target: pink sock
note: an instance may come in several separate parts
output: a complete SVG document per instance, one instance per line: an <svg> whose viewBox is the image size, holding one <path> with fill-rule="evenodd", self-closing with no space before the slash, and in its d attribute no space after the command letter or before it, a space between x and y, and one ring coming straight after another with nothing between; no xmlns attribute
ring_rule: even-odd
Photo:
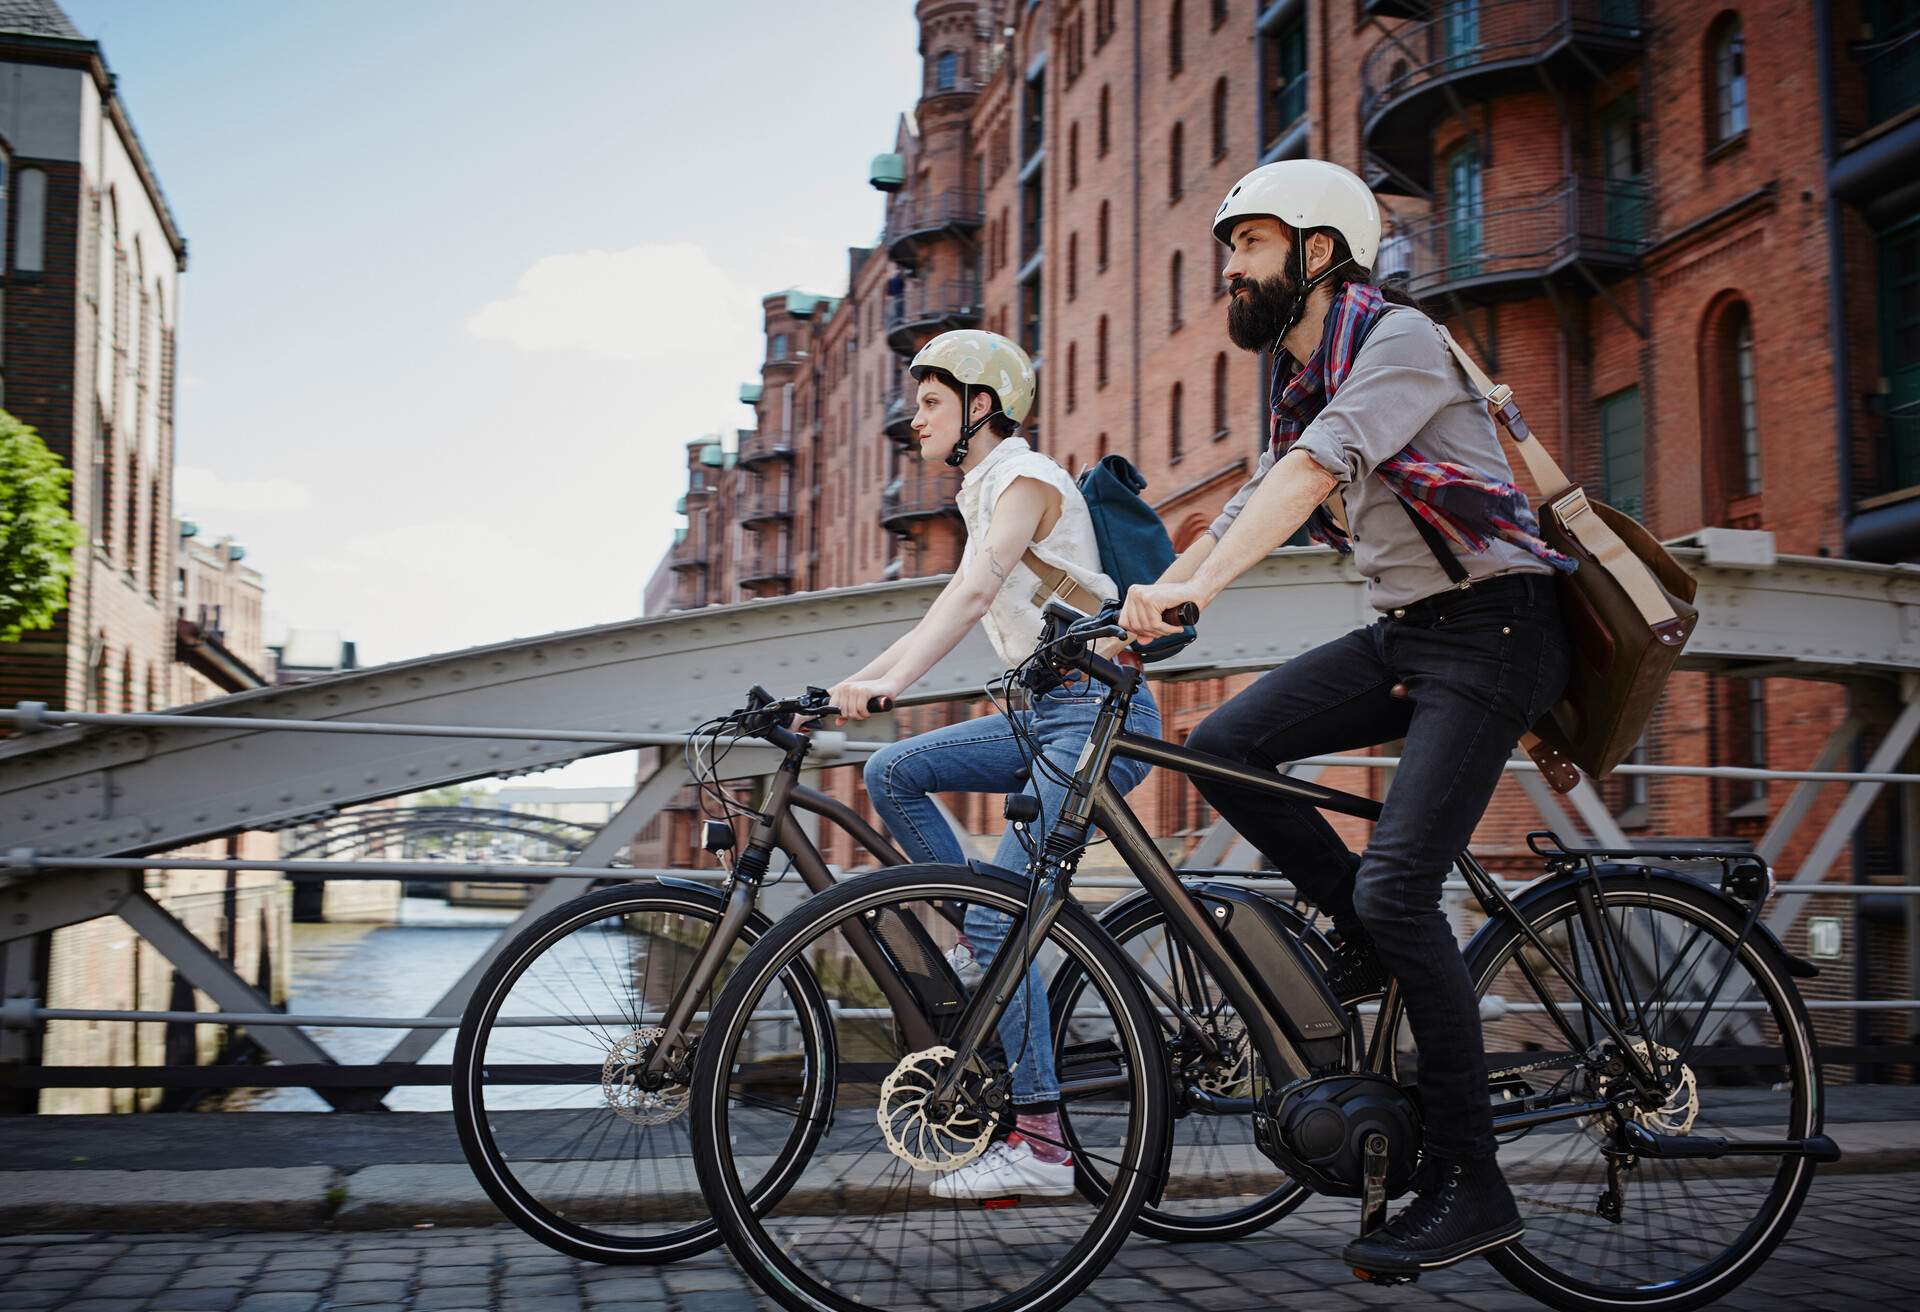
<svg viewBox="0 0 1920 1312"><path fill-rule="evenodd" d="M1017 1113L1016 1118L1017 1132L1021 1140L1027 1143L1035 1158L1043 1163L1058 1164L1068 1161L1071 1156L1063 1144L1058 1111L1042 1113Z"/></svg>

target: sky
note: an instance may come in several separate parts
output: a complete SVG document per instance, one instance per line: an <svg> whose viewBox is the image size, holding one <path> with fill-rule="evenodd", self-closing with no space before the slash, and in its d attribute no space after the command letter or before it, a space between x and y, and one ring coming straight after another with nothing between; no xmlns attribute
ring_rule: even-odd
<svg viewBox="0 0 1920 1312"><path fill-rule="evenodd" d="M210 0L60 0L71 19L102 49L190 249L180 293L176 508L210 539L232 533L264 576L269 641L291 627L338 630L367 665L631 617L677 522L687 440L751 423L737 387L758 377L761 296L792 285L835 295L845 290L848 246L870 244L883 222L882 196L865 184L871 156L892 149L899 117L918 93L916 33L910 0L734 0L698 5L606 0L221 3ZM616 782L603 771L539 782Z"/></svg>

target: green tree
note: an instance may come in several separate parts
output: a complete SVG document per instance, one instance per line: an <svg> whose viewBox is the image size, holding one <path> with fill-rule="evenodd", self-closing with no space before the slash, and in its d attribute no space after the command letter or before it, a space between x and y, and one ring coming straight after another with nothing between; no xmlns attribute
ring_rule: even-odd
<svg viewBox="0 0 1920 1312"><path fill-rule="evenodd" d="M24 632L48 628L64 605L80 530L67 508L72 472L49 450L34 429L0 409L0 641L18 641Z"/></svg>

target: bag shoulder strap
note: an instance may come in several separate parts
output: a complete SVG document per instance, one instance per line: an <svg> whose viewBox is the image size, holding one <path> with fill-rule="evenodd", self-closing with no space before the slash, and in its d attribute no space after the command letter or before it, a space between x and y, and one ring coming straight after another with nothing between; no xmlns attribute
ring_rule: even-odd
<svg viewBox="0 0 1920 1312"><path fill-rule="evenodd" d="M1442 325L1434 326L1517 448L1546 503L1552 508L1562 528L1621 586L1646 623L1669 645L1685 640L1676 625L1677 613L1650 569L1594 510L1583 489L1571 482L1529 429L1512 399L1511 388L1494 384Z"/></svg>
<svg viewBox="0 0 1920 1312"><path fill-rule="evenodd" d="M1544 499L1551 500L1571 487L1572 483L1526 424L1512 398L1512 390L1503 384L1494 384L1488 376L1455 340L1445 326L1436 323L1435 327L1474 387L1483 398L1520 453L1528 470Z"/></svg>

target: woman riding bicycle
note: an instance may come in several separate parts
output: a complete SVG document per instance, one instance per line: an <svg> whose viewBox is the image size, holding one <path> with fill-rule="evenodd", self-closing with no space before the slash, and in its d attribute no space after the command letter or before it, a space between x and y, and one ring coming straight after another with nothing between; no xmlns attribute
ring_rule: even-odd
<svg viewBox="0 0 1920 1312"><path fill-rule="evenodd" d="M1118 591L1102 571L1091 518L1078 487L1062 468L1018 435L1036 393L1032 362L1017 344L993 332L960 329L933 338L909 366L918 387L912 429L922 460L940 460L965 472L957 497L968 538L960 566L920 623L874 660L830 690L832 703L851 721L867 717L869 698L895 698L948 654L977 622L1010 668L1027 659L1041 630L1041 606L1052 596L1092 612ZM869 758L863 776L873 805L903 850L916 861L965 864L968 853L930 796L942 792L1023 792L1039 801L1038 834L1057 815L1065 786L1096 717L1103 690L1081 678L1034 697L1031 708L964 721L889 745ZM982 1157L932 1182L937 1197L1066 1196L1074 1191L1074 1169L1059 1126L1059 1092L1044 983L1032 968L997 1031L1011 1066L1016 1131ZM1005 939L1011 919L983 907L968 911L964 943L982 970L989 968ZM1029 863L1021 835L1010 829L999 841L993 864L1022 872ZM1135 732L1157 733L1158 710L1143 683L1128 721ZM1140 783L1148 767L1117 761L1108 779L1123 793Z"/></svg>
<svg viewBox="0 0 1920 1312"><path fill-rule="evenodd" d="M1271 442L1254 476L1157 584L1132 589L1120 622L1142 640L1168 631L1161 612L1188 601L1204 608L1234 579L1305 525L1315 538L1353 554L1380 620L1273 669L1216 711L1188 737L1190 748L1263 766L1405 738L1402 761L1364 854L1354 856L1319 811L1196 779L1209 803L1331 917L1343 943L1332 983L1344 998L1374 991L1387 971L1401 983L1417 1045L1428 1167L1416 1184L1421 1196L1384 1228L1347 1248L1350 1264L1390 1274L1441 1266L1520 1237L1522 1222L1495 1158L1484 1049L1475 997L1441 899L1442 883L1488 804L1513 746L1562 693L1569 661L1551 574L1574 564L1545 545L1525 498L1516 488L1483 399L1470 387L1436 326L1400 293L1383 293L1370 273L1381 230L1379 209L1363 181L1327 161L1294 160L1261 167L1234 186L1215 216L1213 234L1228 247L1228 333L1240 348L1275 352Z"/></svg>

